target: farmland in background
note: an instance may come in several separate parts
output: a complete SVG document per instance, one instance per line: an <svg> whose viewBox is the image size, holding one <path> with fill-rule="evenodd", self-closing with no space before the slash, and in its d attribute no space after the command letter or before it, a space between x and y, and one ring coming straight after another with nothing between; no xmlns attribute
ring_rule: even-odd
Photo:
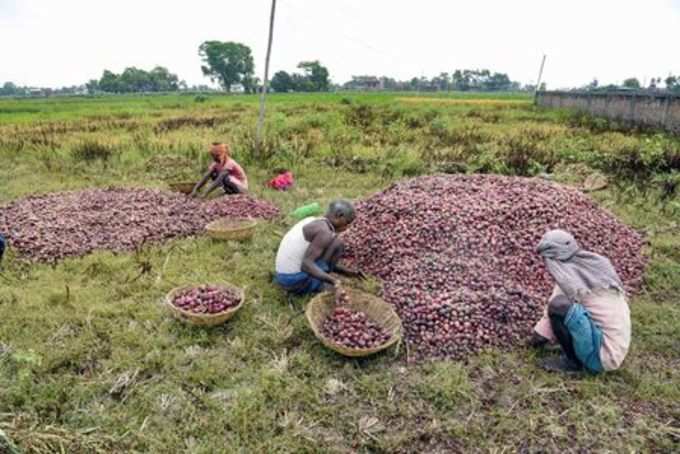
<svg viewBox="0 0 680 454"><path fill-rule="evenodd" d="M592 197L624 221L647 234L650 260L643 293L632 301L633 345L623 370L603 376L571 379L542 372L534 363L542 354L518 348L510 353L491 351L464 361L405 365L403 350L363 360L346 360L321 347L300 315L306 299L288 298L270 282L277 242L293 222L289 217L259 226L253 243L214 242L199 236L123 254L101 252L51 265L24 263L10 251L0 270L0 428L28 452L222 452L402 452L502 450L671 451L680 444L680 188L680 139L652 131L631 131L605 120L534 107L526 94L344 94L274 95L269 97L266 138L259 153L254 147L258 97L204 95L0 100L0 204L34 193L109 186L167 187L168 183L197 177L208 164L207 146L217 140L231 143L235 158L247 169L254 194L278 205L284 214L303 204L341 197L358 199L385 188L398 179L432 173L494 173L529 176L549 174L558 181L579 186L595 170L608 176L610 186ZM231 323L217 329L195 329L170 320L158 303L166 292L179 284L224 281L247 287L247 305ZM298 184L288 193L271 192L263 184L277 168L291 168Z"/></svg>

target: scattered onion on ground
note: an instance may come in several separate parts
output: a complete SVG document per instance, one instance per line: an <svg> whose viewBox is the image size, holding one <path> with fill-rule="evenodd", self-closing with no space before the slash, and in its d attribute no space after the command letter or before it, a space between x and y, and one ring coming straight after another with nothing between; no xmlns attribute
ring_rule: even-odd
<svg viewBox="0 0 680 454"><path fill-rule="evenodd" d="M0 231L7 233L12 246L22 255L37 261L52 262L71 256L80 256L99 249L119 251L132 250L145 243L157 242L198 233L211 221L223 217L274 218L278 213L278 209L270 203L245 195L233 195L205 201L190 198L181 194L151 189L135 189L109 188L47 194L20 199L0 208Z"/></svg>

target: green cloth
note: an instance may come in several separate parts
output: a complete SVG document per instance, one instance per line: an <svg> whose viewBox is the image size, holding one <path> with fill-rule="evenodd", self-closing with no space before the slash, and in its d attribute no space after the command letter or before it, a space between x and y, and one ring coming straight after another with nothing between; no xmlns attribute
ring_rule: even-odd
<svg viewBox="0 0 680 454"><path fill-rule="evenodd" d="M297 219L304 219L304 218L320 214L321 210L319 203L315 202L298 208L291 213L292 216Z"/></svg>

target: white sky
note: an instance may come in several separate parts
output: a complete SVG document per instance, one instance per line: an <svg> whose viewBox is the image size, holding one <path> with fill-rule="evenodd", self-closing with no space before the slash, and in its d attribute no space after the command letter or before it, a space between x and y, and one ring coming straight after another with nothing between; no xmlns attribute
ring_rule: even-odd
<svg viewBox="0 0 680 454"><path fill-rule="evenodd" d="M646 78L680 73L680 0L542 0L417 0L278 0L271 73L281 69L292 71L300 60L318 59L328 67L334 82L343 82L358 74L387 75L402 79L423 75L430 76L460 68L483 68L508 73L512 80L535 82L542 53L548 54L544 78L550 88L584 85L595 77L602 83L619 83L626 77ZM49 86L78 85L92 78L99 78L104 68L119 72L129 65L149 70L156 65L165 66L191 85L210 82L201 73L197 47L205 40L239 41L253 48L257 75L263 77L270 0L193 0L184 2L167 0L0 0L0 84L10 80L20 85Z"/></svg>

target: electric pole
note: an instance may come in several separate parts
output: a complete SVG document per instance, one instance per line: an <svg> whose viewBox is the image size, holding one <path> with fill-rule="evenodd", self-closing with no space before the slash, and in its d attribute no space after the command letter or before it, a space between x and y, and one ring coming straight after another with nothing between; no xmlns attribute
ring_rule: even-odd
<svg viewBox="0 0 680 454"><path fill-rule="evenodd" d="M270 19L268 43L266 56L264 76L263 84L260 97L260 105L259 112L256 135L256 154L259 158L261 152L262 132L265 114L265 101L268 85L269 64L270 60L272 46L275 12L276 4L276 0L272 0Z"/></svg>
<svg viewBox="0 0 680 454"><path fill-rule="evenodd" d="M538 91L540 88L541 81L545 62L546 58L546 56L544 53L542 60L537 81L534 94L534 103L536 103L537 95Z"/></svg>

